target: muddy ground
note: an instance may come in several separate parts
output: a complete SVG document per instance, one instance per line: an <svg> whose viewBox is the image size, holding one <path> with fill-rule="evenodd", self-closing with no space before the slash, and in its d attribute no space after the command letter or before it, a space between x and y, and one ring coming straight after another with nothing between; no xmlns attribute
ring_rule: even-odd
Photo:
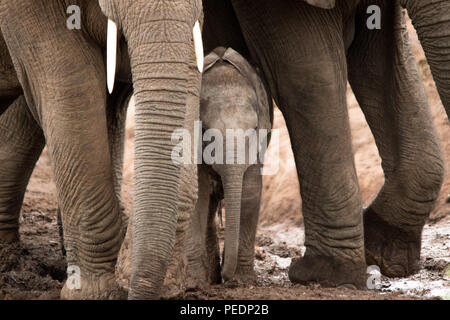
<svg viewBox="0 0 450 320"><path fill-rule="evenodd" d="M422 270L414 276L403 279L381 279L380 290L358 291L343 289L327 289L316 286L291 285L287 278L287 270L291 260L304 252L303 242L304 234L301 212L301 202L292 154L281 114L277 111L275 127L281 129L280 168L277 176L265 176L260 224L257 237L256 264L258 283L252 286L216 286L206 290L188 292L178 297L188 299L446 299L450 299L450 206L449 202L450 186L450 126L438 96L427 64L414 32L410 26L413 47L427 92L434 120L446 161L446 178L437 204L424 231L422 249ZM65 260L61 252L56 215L57 205L50 160L45 150L38 163L28 188L21 218L21 242L10 246L0 246L0 299L58 299L65 275ZM369 204L384 182L378 155L373 139L354 97L349 89L348 97L349 113L352 129L356 165L365 205ZM129 122L125 168L123 200L129 213L132 209L132 157L133 119L131 115ZM269 156L274 151L269 149Z"/></svg>

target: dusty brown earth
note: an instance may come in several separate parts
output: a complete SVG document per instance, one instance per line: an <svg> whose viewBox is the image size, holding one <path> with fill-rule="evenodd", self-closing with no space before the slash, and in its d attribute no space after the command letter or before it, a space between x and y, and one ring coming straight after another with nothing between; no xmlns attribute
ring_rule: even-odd
<svg viewBox="0 0 450 320"><path fill-rule="evenodd" d="M450 206L449 202L450 184L450 126L437 93L427 64L414 31L410 26L412 43L427 92L433 116L447 164L446 178L436 207L432 214L423 234L422 257L422 270L416 275L403 279L381 279L381 290L357 291L345 289L327 289L316 286L291 285L287 278L287 270L292 258L302 255L304 234L297 177L284 122L280 113L276 113L275 127L281 130L280 145L280 168L276 176L265 176L260 224L257 237L256 264L258 283L252 286L220 285L207 290L187 292L177 298L192 299L409 299L450 298ZM21 242L10 246L0 246L0 299L58 299L65 275L65 260L61 252L56 215L57 205L50 161L45 151L39 161L28 188L21 218ZM380 160L371 134L354 97L349 89L348 98L349 110L357 170L365 205L369 204L383 184L383 176L380 166ZM123 200L129 213L132 209L132 156L133 120L130 116L125 167ZM268 155L275 153L272 147Z"/></svg>

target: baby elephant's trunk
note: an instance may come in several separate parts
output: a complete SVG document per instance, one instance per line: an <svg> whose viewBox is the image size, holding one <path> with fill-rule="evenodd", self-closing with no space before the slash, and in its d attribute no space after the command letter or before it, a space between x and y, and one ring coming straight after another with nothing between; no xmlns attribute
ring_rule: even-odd
<svg viewBox="0 0 450 320"><path fill-rule="evenodd" d="M222 277L224 281L232 280L235 274L237 265L239 244L240 228L241 204L244 170L238 166L229 166L222 174L222 179L224 190L224 195L226 214L226 227L225 234L224 257L222 268Z"/></svg>

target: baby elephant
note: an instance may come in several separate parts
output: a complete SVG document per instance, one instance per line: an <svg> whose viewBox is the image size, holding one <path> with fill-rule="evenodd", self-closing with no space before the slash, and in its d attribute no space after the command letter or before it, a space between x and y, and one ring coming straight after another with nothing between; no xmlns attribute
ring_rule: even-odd
<svg viewBox="0 0 450 320"><path fill-rule="evenodd" d="M205 69L203 77L200 105L200 117L204 134L202 141L211 141L209 145L203 142L203 164L198 166L199 198L192 219L189 241L188 260L188 274L193 286L202 286L232 280L247 282L255 280L256 276L253 268L255 235L258 221L262 184L262 161L269 140L273 110L272 103L258 74L242 56L231 48L227 49L221 47L216 49L205 58ZM215 218L218 211L221 215L221 199L224 199L226 216L224 252L221 267L218 239Z"/></svg>
<svg viewBox="0 0 450 320"><path fill-rule="evenodd" d="M200 117L204 131L203 140L212 141L208 146L205 142L203 153L203 164L198 166L198 200L195 209L182 207L185 197L180 197L179 209L179 219L191 219L186 246L185 237L178 239L166 279L163 297L174 297L186 287L191 288L202 287L233 279L248 283L256 278L253 268L255 235L258 220L262 183L262 158L268 144L273 108L262 82L257 73L241 55L232 49L217 48L205 58L205 63L200 108ZM133 219L130 219L127 234L121 249L116 269L116 275L120 286L128 290L130 280L132 241L131 232ZM220 202L225 199L226 218L225 247L221 273L219 247L215 219L217 212L221 213ZM197 184L189 179L196 176L182 174L181 194L188 194ZM239 148L239 141L232 147L221 150L223 146L231 145L234 140L243 140L238 137L227 138L227 131L239 134L239 130L247 134L244 140L244 148Z"/></svg>

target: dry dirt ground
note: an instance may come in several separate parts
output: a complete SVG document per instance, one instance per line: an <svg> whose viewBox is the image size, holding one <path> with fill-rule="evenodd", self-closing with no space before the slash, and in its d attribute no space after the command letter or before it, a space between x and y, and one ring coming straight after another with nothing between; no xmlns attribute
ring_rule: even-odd
<svg viewBox="0 0 450 320"><path fill-rule="evenodd" d="M287 278L287 271L292 259L303 253L304 230L301 215L301 202L292 154L281 114L277 111L275 127L281 130L280 169L277 176L265 176L260 224L257 239L256 267L258 275L258 283L253 286L215 286L208 290L188 292L178 297L188 299L409 299L450 298L450 206L448 197L450 192L450 126L438 96L427 64L414 32L410 26L412 43L427 92L435 124L437 128L447 165L446 179L436 207L424 231L422 253L422 270L416 275L403 279L382 279L380 291L356 291L344 289L326 289L315 286L302 286L290 284ZM57 299L65 276L65 260L61 254L56 215L57 206L50 160L45 150L39 161L28 188L21 218L21 243L0 247L0 299ZM352 129L356 164L365 205L369 204L384 182L378 154L373 139L355 99L349 89L348 97L349 113ZM132 173L132 144L133 132L131 115L126 156L123 197L127 210L131 212L132 191L131 187ZM268 154L274 154L272 148Z"/></svg>

